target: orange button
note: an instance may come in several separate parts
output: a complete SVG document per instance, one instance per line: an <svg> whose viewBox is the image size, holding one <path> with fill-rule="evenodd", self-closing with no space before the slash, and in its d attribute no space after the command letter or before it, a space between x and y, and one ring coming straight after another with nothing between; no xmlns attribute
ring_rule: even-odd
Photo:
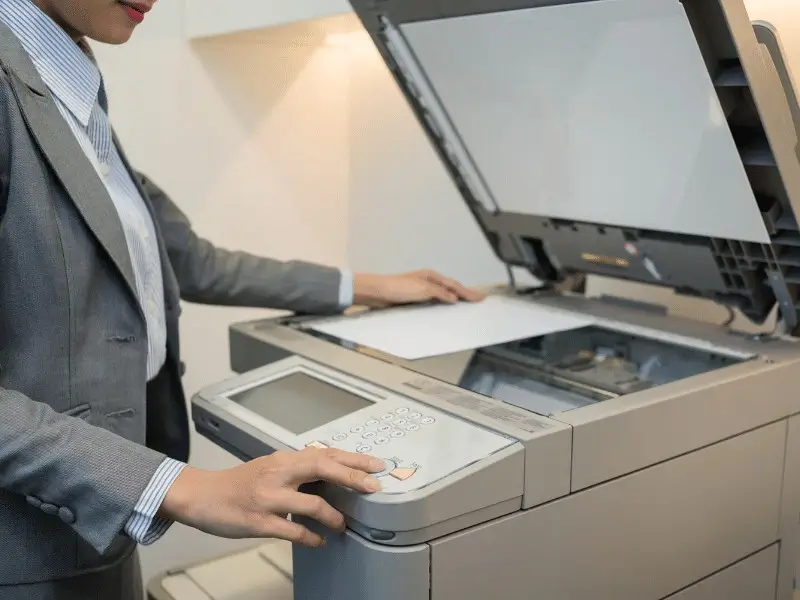
<svg viewBox="0 0 800 600"><path fill-rule="evenodd" d="M307 447L311 447L321 449L325 449L329 447L327 446L321 442L317 441L309 443L305 446Z"/></svg>
<svg viewBox="0 0 800 600"><path fill-rule="evenodd" d="M400 467L395 469L390 473L392 477L401 481L405 481L411 477L415 474L416 470L415 468Z"/></svg>

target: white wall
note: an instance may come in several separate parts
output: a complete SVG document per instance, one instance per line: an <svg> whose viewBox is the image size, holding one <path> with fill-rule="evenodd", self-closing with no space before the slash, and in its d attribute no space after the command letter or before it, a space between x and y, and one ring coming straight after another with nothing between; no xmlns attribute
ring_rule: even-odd
<svg viewBox="0 0 800 600"><path fill-rule="evenodd" d="M119 48L95 46L110 96L112 121L134 164L155 179L190 216L198 232L221 244L275 257L308 259L341 266L346 260L347 218L347 113L342 79L346 74L338 51L319 49L320 37L313 33L294 40L279 35L264 39L241 39L206 42L190 47L181 40L181 2L160 2L130 44ZM188 368L185 381L188 395L207 383L229 376L227 327L230 322L266 315L265 311L223 309L185 305L181 328L183 352ZM146 579L162 570L250 544L218 540L181 526L175 526L161 542L141 552ZM193 441L192 464L214 469L236 464L233 458L197 436Z"/></svg>

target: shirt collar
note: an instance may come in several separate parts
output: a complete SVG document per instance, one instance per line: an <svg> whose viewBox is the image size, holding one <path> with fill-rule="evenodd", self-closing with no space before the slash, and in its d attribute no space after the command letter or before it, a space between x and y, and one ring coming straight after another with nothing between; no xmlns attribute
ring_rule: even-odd
<svg viewBox="0 0 800 600"><path fill-rule="evenodd" d="M68 36L66 32L29 0L0 0L0 19L17 37L34 64L42 79L53 95L57 97L81 124L86 127L95 104L101 84L101 76L89 53L86 52Z"/></svg>

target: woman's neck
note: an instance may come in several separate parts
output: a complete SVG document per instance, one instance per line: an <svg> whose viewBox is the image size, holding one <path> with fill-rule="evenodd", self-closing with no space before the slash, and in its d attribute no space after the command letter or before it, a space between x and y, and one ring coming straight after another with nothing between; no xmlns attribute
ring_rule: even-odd
<svg viewBox="0 0 800 600"><path fill-rule="evenodd" d="M58 15L53 5L52 0L32 0L33 4L37 6L41 11L49 17L60 27L77 43L83 38L83 35L72 28Z"/></svg>

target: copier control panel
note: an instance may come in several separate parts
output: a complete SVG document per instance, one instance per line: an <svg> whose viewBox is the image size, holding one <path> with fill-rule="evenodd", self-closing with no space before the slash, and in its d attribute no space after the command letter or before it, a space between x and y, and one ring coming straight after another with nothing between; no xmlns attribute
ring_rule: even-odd
<svg viewBox="0 0 800 600"><path fill-rule="evenodd" d="M511 445L516 441L403 396L390 392L364 381L299 357L291 357L236 377L205 392L207 401L284 445L297 451L307 447L332 448L378 457L384 461L385 469L377 475L381 480L383 494L396 494L422 488L495 453Z"/></svg>

